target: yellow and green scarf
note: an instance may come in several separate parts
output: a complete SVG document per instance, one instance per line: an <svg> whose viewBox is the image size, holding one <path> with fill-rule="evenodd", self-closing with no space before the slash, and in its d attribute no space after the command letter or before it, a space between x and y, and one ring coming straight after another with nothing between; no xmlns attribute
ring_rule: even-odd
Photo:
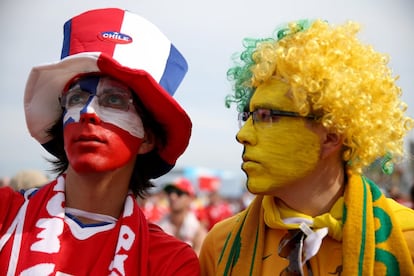
<svg viewBox="0 0 414 276"><path fill-rule="evenodd" d="M414 275L414 266L401 228L398 224L387 199L373 182L363 176L355 175L349 175L349 180L345 190L343 207L342 224L343 275ZM261 275L262 254L264 246L265 224L265 218L263 205L267 196L256 196L252 203L239 216L234 228L228 235L219 259L217 275ZM404 230L414 230L414 221L405 224Z"/></svg>

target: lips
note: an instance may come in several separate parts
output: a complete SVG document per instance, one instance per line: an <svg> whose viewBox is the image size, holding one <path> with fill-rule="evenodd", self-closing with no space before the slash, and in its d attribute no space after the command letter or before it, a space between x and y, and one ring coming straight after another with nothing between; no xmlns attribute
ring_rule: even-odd
<svg viewBox="0 0 414 276"><path fill-rule="evenodd" d="M95 135L87 135L83 134L74 139L75 142L99 142L104 143L105 141L105 140Z"/></svg>
<svg viewBox="0 0 414 276"><path fill-rule="evenodd" d="M108 140L108 133L107 135L108 130L100 126L98 126L91 124L87 124L74 123L66 125L64 133L66 141L70 141L73 143L87 142L91 142L106 143Z"/></svg>
<svg viewBox="0 0 414 276"><path fill-rule="evenodd" d="M255 161L248 156L247 155L243 155L242 158L242 159L244 163L249 162L257 162Z"/></svg>

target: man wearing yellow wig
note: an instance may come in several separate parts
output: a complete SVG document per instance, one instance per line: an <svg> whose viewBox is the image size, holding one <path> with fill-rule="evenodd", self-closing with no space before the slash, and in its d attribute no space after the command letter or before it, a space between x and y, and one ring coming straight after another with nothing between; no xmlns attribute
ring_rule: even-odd
<svg viewBox="0 0 414 276"><path fill-rule="evenodd" d="M383 160L383 170L389 173L393 163L403 160L403 138L413 126L413 120L405 116L406 106L400 99L401 91L391 73L386 56L361 43L356 36L359 30L358 23L349 22L336 27L320 20L313 21L301 20L275 31L274 38L244 40L245 50L228 73L230 80L234 81L235 94L226 97L226 104L237 103L241 128L236 137L244 147L242 169L247 174L247 189L257 196L243 212L217 224L205 239L200 257L202 275L414 275L414 212L385 197L374 183L361 172L376 160Z"/></svg>

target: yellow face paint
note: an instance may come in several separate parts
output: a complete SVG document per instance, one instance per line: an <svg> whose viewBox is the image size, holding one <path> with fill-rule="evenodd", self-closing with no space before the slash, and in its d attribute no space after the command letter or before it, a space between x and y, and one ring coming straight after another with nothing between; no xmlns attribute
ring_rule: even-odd
<svg viewBox="0 0 414 276"><path fill-rule="evenodd" d="M237 140L244 145L243 162L242 168L248 176L247 186L249 191L256 194L270 194L278 188L286 185L305 176L314 169L319 158L320 148L320 140L318 135L305 126L306 119L302 118L282 117L274 119L272 123L253 123L251 115L246 123L242 128L237 135ZM250 112L260 108L274 109L286 111L297 111L292 101L288 96L289 90L289 86L281 81L275 80L271 80L257 88L250 102Z"/></svg>

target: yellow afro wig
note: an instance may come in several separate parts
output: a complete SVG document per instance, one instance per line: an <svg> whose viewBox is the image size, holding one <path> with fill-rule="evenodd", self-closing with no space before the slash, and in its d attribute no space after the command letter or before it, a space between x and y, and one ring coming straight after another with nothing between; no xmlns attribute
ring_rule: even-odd
<svg viewBox="0 0 414 276"><path fill-rule="evenodd" d="M239 112L248 107L248 102L257 87L271 78L277 78L289 84L297 107L302 115L312 114L320 116L321 122L327 129L345 136L343 159L351 171L360 172L377 159L387 156L395 162L403 156L404 137L413 126L413 120L405 116L406 104L400 100L401 90L396 84L397 77L393 77L391 70L388 66L388 57L375 51L371 46L362 44L357 37L360 27L356 22L348 22L339 26L333 26L322 20L309 21L304 20L291 23L286 27L275 30L276 38L254 39L244 39L245 51L237 56L236 65L227 71L228 79L233 81L235 94L226 96L226 104L228 108L232 102L237 102Z"/></svg>

